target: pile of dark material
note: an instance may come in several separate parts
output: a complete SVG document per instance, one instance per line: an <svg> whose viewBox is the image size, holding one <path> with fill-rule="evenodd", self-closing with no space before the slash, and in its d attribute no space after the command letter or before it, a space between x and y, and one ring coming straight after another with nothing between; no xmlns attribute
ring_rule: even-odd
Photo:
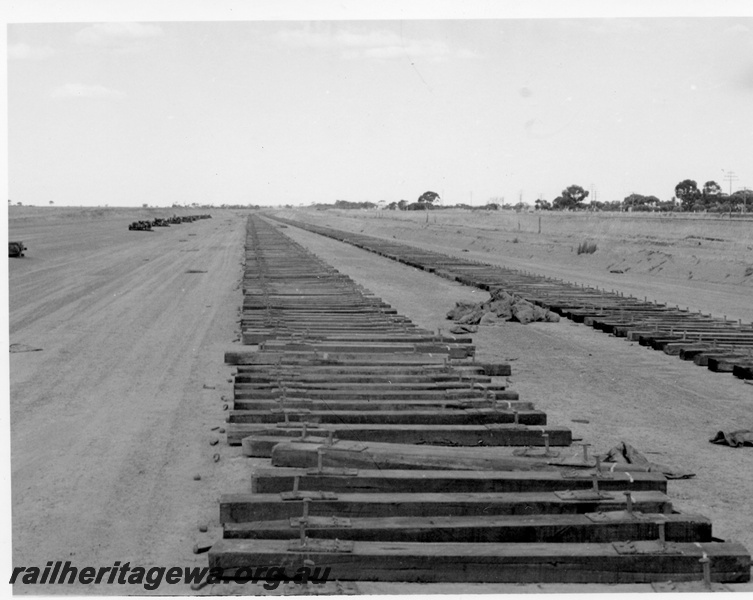
<svg viewBox="0 0 753 600"><path fill-rule="evenodd" d="M168 227L172 224L180 224L189 222L193 222L200 219L207 219L212 217L208 214L202 214L200 215L194 215L180 216L174 215L168 218L156 218L152 221L148 220L141 220L131 223L128 228L129 230L146 231L153 231L152 227Z"/></svg>
<svg viewBox="0 0 753 600"><path fill-rule="evenodd" d="M146 221L140 220L131 223L128 228L129 230L144 231L152 231L152 221Z"/></svg>
<svg viewBox="0 0 753 600"><path fill-rule="evenodd" d="M459 325L469 326L482 325L492 325L509 321L524 323L539 321L558 322L560 318L557 314L537 305L531 303L518 296L509 293L500 288L493 288L490 292L492 297L484 302L475 304L471 303L456 302L456 306L447 313L447 318L453 320Z"/></svg>
<svg viewBox="0 0 753 600"><path fill-rule="evenodd" d="M23 257L26 249L24 243L19 241L15 242L9 242L9 257Z"/></svg>
<svg viewBox="0 0 753 600"><path fill-rule="evenodd" d="M189 222L193 222L200 219L204 219L211 218L211 215L207 214L203 214L199 215L195 215L177 216L175 215L166 220L171 224L179 224Z"/></svg>

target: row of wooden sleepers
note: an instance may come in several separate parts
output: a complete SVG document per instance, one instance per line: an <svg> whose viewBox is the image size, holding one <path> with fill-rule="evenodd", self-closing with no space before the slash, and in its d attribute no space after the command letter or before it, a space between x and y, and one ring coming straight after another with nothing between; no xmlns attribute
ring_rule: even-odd
<svg viewBox="0 0 753 600"><path fill-rule="evenodd" d="M625 465L601 463L584 448L573 447L570 430L548 424L546 414L504 386L510 366L478 362L469 339L438 335L420 328L256 216L249 218L242 321L247 346L225 356L235 366L234 405L228 417L227 443L242 446L244 456L270 459L270 466L249 468L248 478L220 499L219 512L224 534L209 551L210 566L222 568L230 576L250 567L282 567L288 572L305 566L329 569L329 580L415 582L641 582L701 580L705 568L715 582L747 581L751 556L738 544L712 541L711 523L703 516L677 514L667 494L667 480L659 473L626 470Z"/></svg>
<svg viewBox="0 0 753 600"><path fill-rule="evenodd" d="M462 283L484 289L500 288L578 322L582 322L602 331L666 352L718 372L730 372L742 379L753 379L753 323L747 324L683 309L623 295L617 292L573 284L561 280L449 256L388 240L285 219L278 220L345 242L381 255Z"/></svg>

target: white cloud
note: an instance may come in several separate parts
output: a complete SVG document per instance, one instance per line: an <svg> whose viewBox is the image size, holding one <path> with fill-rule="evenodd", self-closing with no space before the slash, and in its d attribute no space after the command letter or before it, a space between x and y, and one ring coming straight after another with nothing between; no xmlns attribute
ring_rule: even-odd
<svg viewBox="0 0 753 600"><path fill-rule="evenodd" d="M17 43L9 45L8 50L8 58L19 60L44 60L54 55L56 51L52 48L47 46L31 46L25 43Z"/></svg>
<svg viewBox="0 0 753 600"><path fill-rule="evenodd" d="M389 31L358 32L341 30L334 32L315 31L307 28L295 30L289 29L278 32L274 37L283 44L300 48L308 48L339 49L343 58L351 59L362 58L390 59L404 57L437 60L448 58L477 58L478 54L466 49L453 49L443 41L408 39Z"/></svg>
<svg viewBox="0 0 753 600"><path fill-rule="evenodd" d="M123 92L95 84L91 85L76 83L69 83L56 88L51 94L53 98L100 98L119 99L125 96Z"/></svg>
<svg viewBox="0 0 753 600"><path fill-rule="evenodd" d="M161 37L164 33L160 25L123 22L114 22L97 24L85 27L74 34L73 39L76 43L87 45L109 45L126 43L135 40L139 40L149 38Z"/></svg>

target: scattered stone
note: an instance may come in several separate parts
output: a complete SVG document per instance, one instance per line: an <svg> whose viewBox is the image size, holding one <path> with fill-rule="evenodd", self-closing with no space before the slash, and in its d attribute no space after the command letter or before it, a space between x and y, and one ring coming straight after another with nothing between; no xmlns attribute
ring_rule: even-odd
<svg viewBox="0 0 753 600"><path fill-rule="evenodd" d="M500 288L491 289L491 298L484 302L476 304L461 302L457 302L455 307L447 313L447 318L455 321L459 325L465 326L482 325L494 325L509 321L516 321L522 323L537 321L559 322L559 315L544 308L533 304L515 295L510 294Z"/></svg>
<svg viewBox="0 0 753 600"><path fill-rule="evenodd" d="M211 548L211 546L200 546L196 543L193 548L193 553L195 554L199 554L208 552Z"/></svg>

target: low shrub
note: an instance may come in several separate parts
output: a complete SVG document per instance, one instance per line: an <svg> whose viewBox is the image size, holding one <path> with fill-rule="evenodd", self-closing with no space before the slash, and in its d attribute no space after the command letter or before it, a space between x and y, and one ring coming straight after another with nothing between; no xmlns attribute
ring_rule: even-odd
<svg viewBox="0 0 753 600"><path fill-rule="evenodd" d="M586 253L587 254L593 254L597 249L597 243L584 241L578 246L577 253L578 255Z"/></svg>

